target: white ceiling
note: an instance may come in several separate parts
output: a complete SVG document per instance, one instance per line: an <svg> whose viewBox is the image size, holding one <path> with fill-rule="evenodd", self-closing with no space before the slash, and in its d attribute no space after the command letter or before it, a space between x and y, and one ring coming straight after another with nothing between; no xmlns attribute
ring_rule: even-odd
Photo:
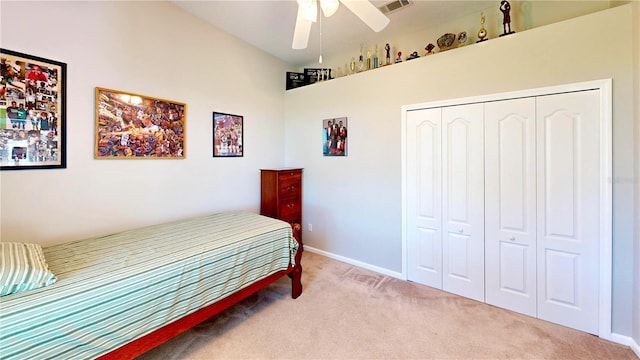
<svg viewBox="0 0 640 360"><path fill-rule="evenodd" d="M225 31L281 59L294 67L300 67L316 62L320 51L320 22L313 23L308 48L303 50L293 50L291 46L297 11L297 4L295 0L214 1L194 1L170 0L175 5ZM469 1L449 0L412 0L412 4L388 15L391 21L389 25L379 33L374 32L342 4L336 13L329 18L322 17L322 52L325 58L330 54L358 53L361 44L384 43L403 34L408 34L423 30L459 17L479 12L492 6L499 7L499 0L488 1L474 0ZM392 0L379 1L371 0L377 8Z"/></svg>

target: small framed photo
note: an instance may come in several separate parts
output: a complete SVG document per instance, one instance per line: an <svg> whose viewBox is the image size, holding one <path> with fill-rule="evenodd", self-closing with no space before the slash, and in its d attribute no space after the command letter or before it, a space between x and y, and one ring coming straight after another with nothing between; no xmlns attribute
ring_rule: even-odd
<svg viewBox="0 0 640 360"><path fill-rule="evenodd" d="M323 120L323 156L347 156L348 144L347 117L341 117Z"/></svg>
<svg viewBox="0 0 640 360"><path fill-rule="evenodd" d="M61 62L0 48L0 170L20 170L66 168L66 64Z"/></svg>
<svg viewBox="0 0 640 360"><path fill-rule="evenodd" d="M99 159L184 159L186 155L185 143L186 125L186 104L184 103L120 91L102 88L96 88L96 111L95 116L96 126L94 158Z"/></svg>
<svg viewBox="0 0 640 360"><path fill-rule="evenodd" d="M213 157L243 157L243 116L216 112L213 112Z"/></svg>

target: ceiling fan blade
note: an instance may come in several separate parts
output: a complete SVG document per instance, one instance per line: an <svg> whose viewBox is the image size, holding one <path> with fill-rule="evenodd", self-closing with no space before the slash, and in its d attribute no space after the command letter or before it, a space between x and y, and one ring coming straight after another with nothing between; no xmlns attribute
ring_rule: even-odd
<svg viewBox="0 0 640 360"><path fill-rule="evenodd" d="M303 12L301 7L299 5L298 9L295 27L293 39L292 44L292 49L304 49L307 47L310 33L311 29L312 22L305 19Z"/></svg>
<svg viewBox="0 0 640 360"><path fill-rule="evenodd" d="M375 32L379 32L385 28L391 20L379 11L371 2L360 0L340 0L341 3L351 11L365 23Z"/></svg>

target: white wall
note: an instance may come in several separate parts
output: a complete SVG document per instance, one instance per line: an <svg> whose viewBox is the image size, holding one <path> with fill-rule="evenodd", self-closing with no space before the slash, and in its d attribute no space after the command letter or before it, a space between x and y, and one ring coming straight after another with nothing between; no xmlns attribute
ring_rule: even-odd
<svg viewBox="0 0 640 360"><path fill-rule="evenodd" d="M286 64L245 43L215 29L167 2L112 1L106 2L21 2L1 1L1 47L67 63L67 169L6 171L0 172L1 216L1 241L29 241L45 245L83 238L202 213L228 209L259 210L259 171L261 167L282 166L284 154L284 97ZM104 87L187 103L186 130L186 160L97 160L93 158L95 123L95 87ZM213 111L227 112L244 116L244 134L245 154L242 158L212 158L212 115Z"/></svg>
<svg viewBox="0 0 640 360"><path fill-rule="evenodd" d="M613 78L613 158L613 212L613 333L630 336L632 331L633 284L640 280L633 278L634 222L634 186L632 181L635 171L633 101L634 97L632 51L637 44L632 43L631 4L588 15L395 65L288 91L285 96L286 122L286 164L305 168L303 209L305 244L337 256L395 272L401 272L401 188L400 109L402 105L556 85L605 78ZM343 158L323 157L321 147L322 119L347 116L349 123L349 155ZM313 224L313 232L306 230L309 223Z"/></svg>

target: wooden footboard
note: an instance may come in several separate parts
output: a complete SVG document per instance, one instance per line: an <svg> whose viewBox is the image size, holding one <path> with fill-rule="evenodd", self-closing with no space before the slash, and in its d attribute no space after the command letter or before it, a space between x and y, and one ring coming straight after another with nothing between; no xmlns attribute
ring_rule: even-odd
<svg viewBox="0 0 640 360"><path fill-rule="evenodd" d="M302 292L302 284L301 280L302 272L301 260L303 249L300 233L302 227L298 224L292 224L294 238L298 241L299 246L295 256L295 266L290 266L287 270L283 270L273 274L234 293L212 304L148 334L98 358L99 359L132 359L152 349L170 339L182 333L248 297L284 276L287 275L292 279L292 297L297 298Z"/></svg>
<svg viewBox="0 0 640 360"><path fill-rule="evenodd" d="M301 225L297 223L292 223L293 235L298 243L298 249L295 256L295 265L289 274L292 280L292 296L295 300L302 292L302 284L301 280L302 272L301 260L303 251L303 244L301 240Z"/></svg>

